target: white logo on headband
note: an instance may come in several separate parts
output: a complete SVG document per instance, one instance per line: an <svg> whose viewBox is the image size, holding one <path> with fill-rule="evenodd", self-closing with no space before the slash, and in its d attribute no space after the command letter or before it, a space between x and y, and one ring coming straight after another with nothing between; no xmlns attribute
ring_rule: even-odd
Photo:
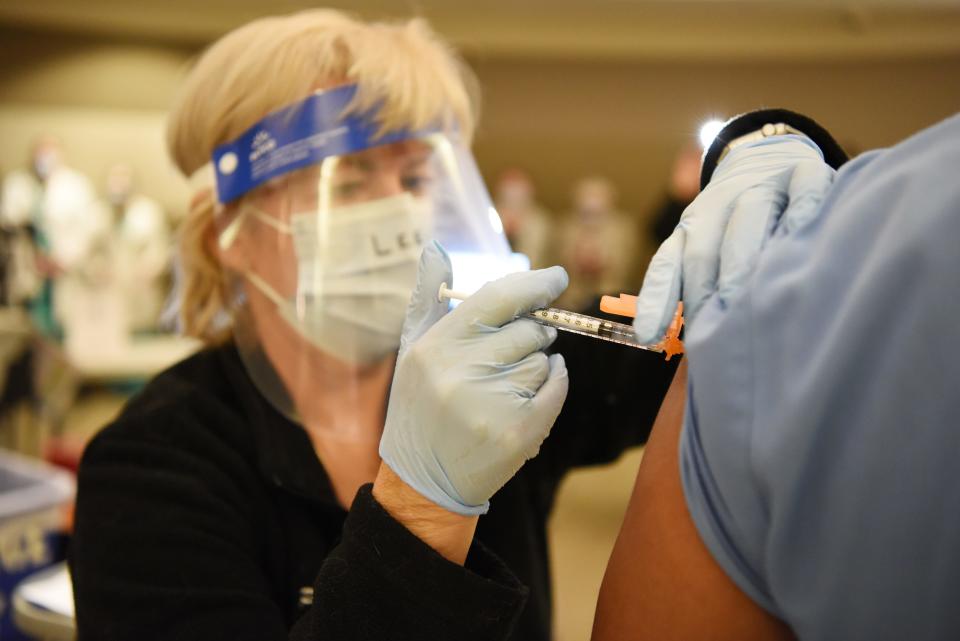
<svg viewBox="0 0 960 641"><path fill-rule="evenodd" d="M238 157L232 152L227 152L218 160L218 168L221 174L225 175L229 175L233 173L237 167L238 163Z"/></svg>
<svg viewBox="0 0 960 641"><path fill-rule="evenodd" d="M252 163L265 154L277 148L276 140L266 131L260 130L254 137L251 147L251 152L248 160Z"/></svg>

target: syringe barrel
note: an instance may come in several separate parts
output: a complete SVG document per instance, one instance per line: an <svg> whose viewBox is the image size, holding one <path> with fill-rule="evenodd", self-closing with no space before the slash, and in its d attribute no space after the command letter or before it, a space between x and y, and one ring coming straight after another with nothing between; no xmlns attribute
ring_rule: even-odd
<svg viewBox="0 0 960 641"><path fill-rule="evenodd" d="M543 324L562 329L568 329L584 333L599 335L603 320L554 308L544 308L531 311L527 316Z"/></svg>
<svg viewBox="0 0 960 641"><path fill-rule="evenodd" d="M636 339L631 326L607 320L554 308L546 308L531 311L526 316L539 323L565 331L577 333L639 348L654 351L660 351L658 346L639 343Z"/></svg>

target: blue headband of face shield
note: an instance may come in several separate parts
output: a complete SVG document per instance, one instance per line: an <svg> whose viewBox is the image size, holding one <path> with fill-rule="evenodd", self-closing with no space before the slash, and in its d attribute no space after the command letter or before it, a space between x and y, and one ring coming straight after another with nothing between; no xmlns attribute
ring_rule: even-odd
<svg viewBox="0 0 960 641"><path fill-rule="evenodd" d="M304 100L272 112L232 141L219 146L214 150L212 160L218 200L222 205L234 201L272 178L318 163L326 157L354 153L373 147L421 137L441 131L439 126L414 131L398 130L379 135L379 127L372 113L343 115L356 96L358 85L346 85L313 94Z"/></svg>

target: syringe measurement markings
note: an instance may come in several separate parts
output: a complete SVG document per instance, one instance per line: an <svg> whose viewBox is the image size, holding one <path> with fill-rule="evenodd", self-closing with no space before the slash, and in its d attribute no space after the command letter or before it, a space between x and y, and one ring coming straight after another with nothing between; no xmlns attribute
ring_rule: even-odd
<svg viewBox="0 0 960 641"><path fill-rule="evenodd" d="M653 352L662 352L658 345L653 345L641 344L634 341L598 334L562 326L556 328L562 331L580 335L604 341L623 345Z"/></svg>
<svg viewBox="0 0 960 641"><path fill-rule="evenodd" d="M545 320L551 325L560 328L565 328L587 332L593 335L599 334L600 326L599 320L574 314L551 308L534 310L528 314L536 320Z"/></svg>
<svg viewBox="0 0 960 641"><path fill-rule="evenodd" d="M561 330L650 351L660 351L659 345L646 345L636 342L630 326L552 308L545 308L531 311L526 315L530 318Z"/></svg>

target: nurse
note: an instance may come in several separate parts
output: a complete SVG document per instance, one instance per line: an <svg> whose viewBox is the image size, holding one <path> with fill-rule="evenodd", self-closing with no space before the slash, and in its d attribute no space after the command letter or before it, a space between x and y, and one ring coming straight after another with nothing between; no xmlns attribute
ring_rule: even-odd
<svg viewBox="0 0 960 641"><path fill-rule="evenodd" d="M464 66L423 22L369 25L334 11L312 11L251 22L214 43L191 70L169 117L168 142L175 164L194 181L194 196L180 235L183 279L178 295L181 325L208 348L155 378L89 446L80 467L75 536L70 553L80 639L222 639L260 641L287 639L549 639L552 633L546 526L559 482L572 467L607 462L644 441L675 368L660 357L557 334L516 315L554 300L567 285L562 268L522 273L494 283L452 312L436 300L440 282L456 278L458 257L482 258L493 279L509 250L469 150L475 115L473 81ZM570 378L580 381L561 411Z"/></svg>

